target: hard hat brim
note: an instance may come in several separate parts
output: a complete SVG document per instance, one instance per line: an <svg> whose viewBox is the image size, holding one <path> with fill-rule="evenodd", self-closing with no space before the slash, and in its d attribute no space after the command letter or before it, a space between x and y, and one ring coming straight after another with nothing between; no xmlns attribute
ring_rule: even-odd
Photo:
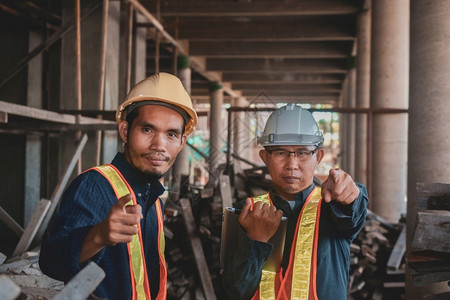
<svg viewBox="0 0 450 300"><path fill-rule="evenodd" d="M322 147L324 139L322 135L293 134L269 134L258 138L258 143L264 147L269 146L311 146Z"/></svg>
<svg viewBox="0 0 450 300"><path fill-rule="evenodd" d="M128 112L127 108L134 103L146 101L150 102L152 101L156 102L152 105L157 105L158 102L166 103L180 108L188 114L190 120L187 120L185 127L185 134L188 135L194 130L196 125L198 121L198 117L195 111L191 108L171 100L159 98L139 97L141 98L136 98L128 100L122 103L117 110L116 115L116 120L117 124L118 124L125 119ZM146 103L149 104L151 103Z"/></svg>

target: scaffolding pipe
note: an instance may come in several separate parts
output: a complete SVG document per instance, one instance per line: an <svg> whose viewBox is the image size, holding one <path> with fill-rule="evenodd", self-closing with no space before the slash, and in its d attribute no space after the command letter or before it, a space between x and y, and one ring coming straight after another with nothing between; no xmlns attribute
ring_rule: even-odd
<svg viewBox="0 0 450 300"><path fill-rule="evenodd" d="M105 84L106 62L106 58L107 38L108 28L109 6L109 0L103 0L102 23L102 33L101 31L102 36L100 64L99 92L98 103L98 107L101 112L104 108L104 94ZM96 165L100 165L101 151L102 131L96 131ZM102 120L102 116L101 114L96 117Z"/></svg>
<svg viewBox="0 0 450 300"><path fill-rule="evenodd" d="M156 31L155 38L155 73L159 73L160 67L159 58L160 60L160 35L159 31ZM160 2L159 0L156 2L157 10L156 8L157 14L157 19L160 20Z"/></svg>
<svg viewBox="0 0 450 300"><path fill-rule="evenodd" d="M77 110L81 112L82 106L82 98L81 79L82 81L81 74L81 9L80 0L75 0L75 18L76 38L76 42L75 46L76 50L76 90ZM82 160L81 155L78 160L77 169L78 173L81 173L82 167ZM79 124L81 119L81 114L77 112L76 117L76 123ZM81 139L81 131L77 131L76 136L77 140Z"/></svg>

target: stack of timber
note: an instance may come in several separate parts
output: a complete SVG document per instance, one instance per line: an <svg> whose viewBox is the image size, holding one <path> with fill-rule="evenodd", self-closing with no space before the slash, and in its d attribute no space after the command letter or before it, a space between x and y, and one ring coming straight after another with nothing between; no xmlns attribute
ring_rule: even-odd
<svg viewBox="0 0 450 300"><path fill-rule="evenodd" d="M92 262L85 267L65 285L63 282L55 280L43 274L39 268L38 263L39 253L37 248L36 251L28 251L6 260L6 255L0 253L0 299L5 300L12 300L16 299L27 300L44 300L48 299L59 300L67 299L76 300L83 300L88 298L105 276L104 272L99 266Z"/></svg>
<svg viewBox="0 0 450 300"><path fill-rule="evenodd" d="M392 224L387 222L369 210L365 225L363 229L351 245L350 271L348 295L348 300L371 299L379 300L398 299L403 299L405 283L405 264L404 260L405 244L405 224L401 222L397 224Z"/></svg>
<svg viewBox="0 0 450 300"><path fill-rule="evenodd" d="M412 244L406 260L409 273L416 291L429 299L450 299L450 184L434 183L417 183L416 187L417 195L417 215L413 235Z"/></svg>

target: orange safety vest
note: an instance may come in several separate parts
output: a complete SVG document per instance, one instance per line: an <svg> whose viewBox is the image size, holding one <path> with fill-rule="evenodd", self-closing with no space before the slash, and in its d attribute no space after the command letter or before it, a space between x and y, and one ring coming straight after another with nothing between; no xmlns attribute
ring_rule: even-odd
<svg viewBox="0 0 450 300"><path fill-rule="evenodd" d="M318 300L316 289L317 257L317 250L320 212L321 194L321 189L316 187L309 195L300 213L297 223L294 237L291 248L289 263L284 277L282 268L279 272L265 270L263 266L261 281L258 289L251 300L285 300L289 299ZM252 198L253 202L258 201L273 205L268 192L267 194Z"/></svg>
<svg viewBox="0 0 450 300"><path fill-rule="evenodd" d="M142 238L142 230L139 222L137 226L139 230L137 235L134 235L132 241L127 243L132 289L132 300L151 299L151 296L145 260ZM132 194L132 200L127 204L132 205L137 205L136 197L132 188L117 168L111 164L108 164L91 168L102 174L110 183L115 192L117 199L118 199L128 194ZM158 222L158 245L160 264L160 285L159 292L156 299L161 300L166 299L167 295L166 285L167 283L167 272L164 255L165 245L165 241L163 227L163 216L159 197L155 203Z"/></svg>

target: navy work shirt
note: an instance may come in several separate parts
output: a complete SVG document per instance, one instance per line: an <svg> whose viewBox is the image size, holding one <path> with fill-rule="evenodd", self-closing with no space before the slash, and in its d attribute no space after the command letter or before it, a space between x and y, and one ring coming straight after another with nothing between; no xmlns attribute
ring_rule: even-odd
<svg viewBox="0 0 450 300"><path fill-rule="evenodd" d="M322 200L319 227L319 235L317 259L317 292L319 300L347 299L348 284L350 261L350 245L364 225L367 212L368 195L364 185L356 183L360 191L358 198L351 204L347 206L334 202L327 203ZM251 299L259 286L262 268L272 251L272 244L253 240L248 237L241 228L239 235L239 245L232 261L224 265L223 275L223 285L229 299ZM274 206L283 211L283 215L288 218L287 229L282 264L282 268L286 271L289 261L291 247L295 232L298 218L305 201L314 188L314 184L295 196L295 205L292 210L290 204L275 193L269 192ZM236 208L243 208L245 200L236 204Z"/></svg>
<svg viewBox="0 0 450 300"><path fill-rule="evenodd" d="M57 215L50 229L50 237L42 242L39 263L40 267L44 274L61 281L67 282L92 260L105 271L106 276L93 293L97 296L106 299L131 299L132 294L128 252L126 243L120 243L115 246L107 246L89 260L82 264L78 263L83 241L88 231L95 225L103 221L107 216L110 209L117 200L115 193L108 180L94 169L77 176L65 192ZM141 224L143 244L152 299L157 296L159 289L158 227L156 209L154 203L163 192L164 188L159 181L151 185L140 180L137 176L134 167L128 163L122 153L118 153L111 163L119 170L128 182L136 195L137 203L141 205L143 217Z"/></svg>

